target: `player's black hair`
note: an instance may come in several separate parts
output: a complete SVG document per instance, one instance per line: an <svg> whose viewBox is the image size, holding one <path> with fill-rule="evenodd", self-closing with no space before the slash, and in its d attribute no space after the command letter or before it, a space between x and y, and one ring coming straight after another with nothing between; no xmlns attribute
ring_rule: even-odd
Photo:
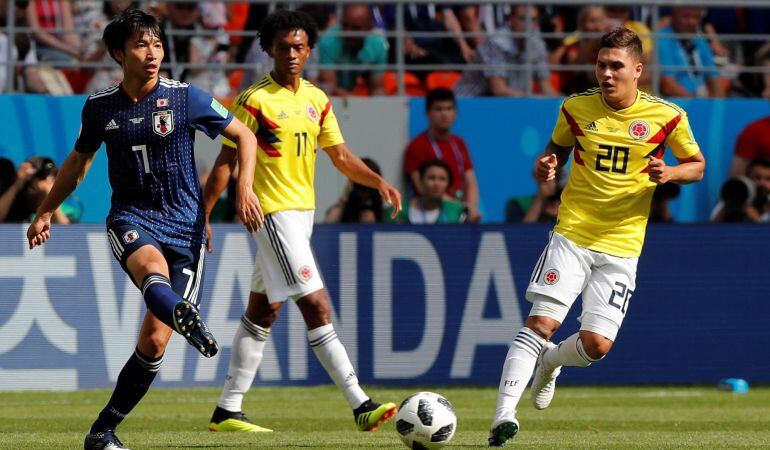
<svg viewBox="0 0 770 450"><path fill-rule="evenodd" d="M763 157L757 157L751 161L747 167L746 172L747 177L753 168L758 166L765 168L770 168L770 159Z"/></svg>
<svg viewBox="0 0 770 450"><path fill-rule="evenodd" d="M112 20L104 30L102 38L110 55L116 62L120 63L115 56L115 51L120 50L125 52L125 45L135 31L145 31L161 39L161 28L158 19L153 15L138 9L126 9Z"/></svg>
<svg viewBox="0 0 770 450"><path fill-rule="evenodd" d="M430 110L434 103L438 101L450 101L456 106L456 99L453 91L445 88L437 88L428 92L426 99L426 112Z"/></svg>
<svg viewBox="0 0 770 450"><path fill-rule="evenodd" d="M600 49L605 48L618 48L625 49L629 55L633 56L636 61L641 61L643 52L642 42L636 33L624 27L618 27L603 35L600 41Z"/></svg>
<svg viewBox="0 0 770 450"><path fill-rule="evenodd" d="M279 31L286 30L304 30L308 37L308 46L313 49L318 39L318 25L312 16L302 11L293 11L282 9L278 9L268 15L264 20L258 33L258 36L261 49L266 52L272 45L276 35Z"/></svg>
<svg viewBox="0 0 770 450"><path fill-rule="evenodd" d="M438 167L443 168L447 172L448 176L448 187L452 186L454 179L452 171L449 165L445 161L441 159L436 158L427 161L419 165L418 170L420 178L421 180L429 168L434 167Z"/></svg>

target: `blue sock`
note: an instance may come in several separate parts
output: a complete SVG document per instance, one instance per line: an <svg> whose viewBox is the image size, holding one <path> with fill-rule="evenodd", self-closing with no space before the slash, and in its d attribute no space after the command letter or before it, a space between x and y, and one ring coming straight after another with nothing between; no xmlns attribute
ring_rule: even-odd
<svg viewBox="0 0 770 450"><path fill-rule="evenodd" d="M176 330L174 323L174 308L179 302L183 300L179 295L172 290L169 279L164 275L157 273L151 273L146 276L142 284L142 292L147 307L156 317L173 330Z"/></svg>
<svg viewBox="0 0 770 450"><path fill-rule="evenodd" d="M162 357L152 358L142 355L138 347L120 372L116 385L110 400L101 412L91 428L91 433L102 432L108 429L114 430L126 416L139 402L147 392L157 373L162 363Z"/></svg>

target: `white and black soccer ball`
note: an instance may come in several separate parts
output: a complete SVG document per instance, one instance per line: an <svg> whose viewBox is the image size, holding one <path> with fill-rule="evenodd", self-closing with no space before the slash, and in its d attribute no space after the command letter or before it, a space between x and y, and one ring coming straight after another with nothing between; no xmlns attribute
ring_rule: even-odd
<svg viewBox="0 0 770 450"><path fill-rule="evenodd" d="M408 397L400 404L396 417L396 428L399 436L406 446L415 450L430 450L440 448L450 442L455 432L457 419L454 409L449 401L442 396L431 392L419 392Z"/></svg>

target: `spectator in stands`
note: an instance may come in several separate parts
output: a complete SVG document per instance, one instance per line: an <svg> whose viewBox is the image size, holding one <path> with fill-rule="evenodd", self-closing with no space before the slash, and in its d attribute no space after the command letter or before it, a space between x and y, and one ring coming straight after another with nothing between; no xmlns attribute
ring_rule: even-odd
<svg viewBox="0 0 770 450"><path fill-rule="evenodd" d="M393 206L388 206L385 216L389 222L415 224L452 224L465 222L466 217L465 208L463 204L448 198L447 191L453 180L452 170L446 162L440 159L432 159L421 164L418 168L420 188L420 195L416 195L410 201L405 201L401 210L395 218L392 218Z"/></svg>
<svg viewBox="0 0 770 450"><path fill-rule="evenodd" d="M461 33L462 29L459 21L453 9L447 5L430 4L404 4L404 20L406 30L413 32L452 32L455 36L454 40L441 37L406 37L404 41L407 64L460 64L472 60L473 50ZM414 71L419 78L424 79L427 75L427 71Z"/></svg>
<svg viewBox="0 0 770 450"><path fill-rule="evenodd" d="M166 19L162 23L163 44L165 53L165 59L169 62L168 66L171 71L170 77L176 80L185 81L190 71L181 67L179 63L191 63L191 43L193 36L192 32L198 29L200 13L198 4L194 2L167 2L166 7Z"/></svg>
<svg viewBox="0 0 770 450"><path fill-rule="evenodd" d="M609 30L609 22L604 7L595 5L582 7L577 17L578 25L578 33L565 39L563 45L555 50L551 55L549 59L552 64L583 65L589 65L594 66L598 57L600 39L601 35ZM592 69L588 71L568 71L560 72L560 83L561 91L567 94L582 92L597 85L595 73Z"/></svg>
<svg viewBox="0 0 770 450"><path fill-rule="evenodd" d="M764 158L756 158L749 163L745 176L741 174L726 181L721 190L721 200L717 205L712 213L712 220L718 222L770 222L770 216L770 167L770 159Z"/></svg>
<svg viewBox="0 0 770 450"><path fill-rule="evenodd" d="M349 181L348 182L339 200L327 210L324 220L325 223L381 223L383 220L383 201L382 197L377 190ZM381 170L378 164L370 158L363 157L362 160L370 169L379 175L381 174Z"/></svg>
<svg viewBox="0 0 770 450"><path fill-rule="evenodd" d="M27 20L30 27L34 29L33 35L36 42L36 51L39 62L75 62L81 55L80 40L78 34L72 31L59 31L55 29L63 29L74 30L74 25L72 7L72 2L64 0L32 0L27 7Z"/></svg>
<svg viewBox="0 0 770 450"><path fill-rule="evenodd" d="M50 158L38 157L32 157L20 165L13 182L0 197L0 222L29 222L46 196L53 186L57 170L56 166ZM65 202L53 215L51 222L61 224L69 224L79 218L79 211Z"/></svg>
<svg viewBox="0 0 770 450"><path fill-rule="evenodd" d="M566 185L567 175L566 170L561 169L554 180L543 182L538 181L534 170L532 174L537 183L537 193L533 196L513 198L509 199L506 205L505 216L505 222L510 223L547 223L552 224L556 223L559 207L561 203L561 193Z"/></svg>
<svg viewBox="0 0 770 450"><path fill-rule="evenodd" d="M15 42L11 42L5 33L0 32L0 93L5 92L10 84L11 84L7 78L8 72L6 64L18 60L18 51ZM8 22L6 15L8 6L7 5L7 0L0 0L0 28L4 28L7 26Z"/></svg>
<svg viewBox="0 0 770 450"><path fill-rule="evenodd" d="M703 16L703 9L696 7L679 7L673 9L671 15L671 25L660 30L661 35L657 47L659 63L664 66L679 68L684 70L663 70L661 78L660 88L663 95L677 97L725 97L725 90L714 62L714 55L707 41L700 37L677 38L671 35L675 33L692 34L701 33L700 26Z"/></svg>
<svg viewBox="0 0 770 450"><path fill-rule="evenodd" d="M201 12L195 28L207 32L216 32L216 36L202 34L194 36L190 39L190 63L211 64L219 66L228 62L230 44L229 37L224 28L227 22L227 10L225 4L221 1L202 1L199 6ZM227 75L223 69L213 68L190 69L186 81L210 93L215 97L221 98L229 96L231 91Z"/></svg>
<svg viewBox="0 0 770 450"><path fill-rule="evenodd" d="M93 62L100 61L110 63L110 68L96 69L91 77L87 82L85 88L85 92L96 92L117 84L121 82L123 78L122 68L115 66L102 39L103 30L112 19L126 9L138 7L138 2L121 0L104 2L99 13L90 12L90 17L76 16L79 29L88 30L84 39L84 52L83 61Z"/></svg>
<svg viewBox="0 0 770 450"><path fill-rule="evenodd" d="M346 4L343 9L341 24L332 26L318 44L320 64L342 64L385 65L388 61L388 43L386 38L373 30L372 9L366 4ZM362 86L363 91L372 95L385 95L384 71L380 69L376 70L344 70L338 71L323 69L319 75L319 81L332 96L346 96L351 94L357 86ZM369 32L366 37L343 37L339 35L339 31L348 32Z"/></svg>
<svg viewBox="0 0 770 450"><path fill-rule="evenodd" d="M740 134L736 142L733 159L730 171L731 176L747 175L747 170L750 162L756 158L770 159L770 116L755 121L746 126Z"/></svg>
<svg viewBox="0 0 770 450"><path fill-rule="evenodd" d="M407 147L404 159L404 171L414 190L417 195L421 195L421 189L419 166L425 162L437 158L446 162L450 167L452 174L452 182L447 191L447 195L465 204L468 211L468 222L477 222L481 220L481 215L479 209L479 189L471 158L466 145L463 139L451 133L451 129L457 116L457 105L454 93L450 90L440 88L429 92L426 99L426 113L428 120L428 129L410 142Z"/></svg>
<svg viewBox="0 0 770 450"><path fill-rule="evenodd" d="M547 50L544 40L537 34L539 18L537 7L529 6L531 25L527 26L527 6L514 6L507 17L505 31L528 32L532 35L527 38L494 34L480 44L471 62L473 64L481 64L490 66L482 71L466 71L454 89L457 96L465 97L486 96L498 96L517 97L526 95L529 85L535 80L538 93L549 96L559 95L550 85L550 73L547 68ZM522 65L528 63L535 65L531 72L523 69L505 69L494 65L511 64ZM527 45L529 45L529 60L527 60ZM533 78L527 76L531 73Z"/></svg>
<svg viewBox="0 0 770 450"><path fill-rule="evenodd" d="M653 194L650 211L649 222L666 223L673 223L675 220L670 210L670 202L676 199L680 194L681 189L679 185L671 182L660 185L657 186Z"/></svg>
<svg viewBox="0 0 770 450"><path fill-rule="evenodd" d="M763 67L766 71L761 75L762 80L761 97L770 100L770 41L759 50L756 58L757 62L757 65Z"/></svg>

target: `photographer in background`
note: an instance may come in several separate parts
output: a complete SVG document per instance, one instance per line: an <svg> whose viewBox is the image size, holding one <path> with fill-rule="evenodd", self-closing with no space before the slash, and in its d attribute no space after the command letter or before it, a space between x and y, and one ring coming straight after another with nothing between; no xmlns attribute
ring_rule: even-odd
<svg viewBox="0 0 770 450"><path fill-rule="evenodd" d="M756 158L749 163L745 176L737 176L726 181L721 190L721 199L712 212L711 218L712 222L770 222L770 159L762 158Z"/></svg>
<svg viewBox="0 0 770 450"><path fill-rule="evenodd" d="M46 196L53 186L57 171L55 163L49 158L36 156L30 158L21 164L15 174L14 180L0 198L0 223L20 223L29 222ZM65 203L55 211L51 222L58 224L69 224L75 222L81 214L76 209Z"/></svg>
<svg viewBox="0 0 770 450"><path fill-rule="evenodd" d="M377 190L355 183L348 181L343 193L338 201L328 209L325 216L324 223L381 223L383 220L383 201L382 197ZM361 160L374 172L381 176L381 171L379 166L374 160L365 157Z"/></svg>

